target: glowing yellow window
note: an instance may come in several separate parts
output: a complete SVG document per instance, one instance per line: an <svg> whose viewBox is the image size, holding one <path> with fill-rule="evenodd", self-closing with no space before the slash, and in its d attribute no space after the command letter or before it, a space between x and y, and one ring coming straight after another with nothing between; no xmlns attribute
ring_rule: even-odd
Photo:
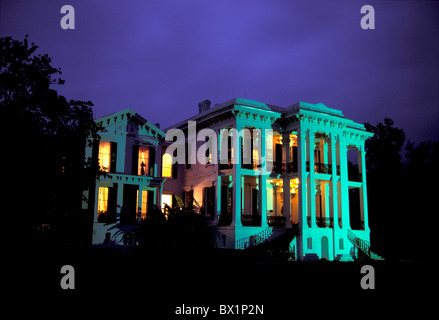
<svg viewBox="0 0 439 320"><path fill-rule="evenodd" d="M105 172L109 172L110 167L111 151L111 144L110 142L100 141L99 146L99 154L98 154L100 169Z"/></svg>
<svg viewBox="0 0 439 320"><path fill-rule="evenodd" d="M258 150L253 150L253 167L254 169L260 164L259 160L260 162L259 154Z"/></svg>
<svg viewBox="0 0 439 320"><path fill-rule="evenodd" d="M109 188L105 187L99 187L98 200L98 213L106 213L108 209L108 198Z"/></svg>
<svg viewBox="0 0 439 320"><path fill-rule="evenodd" d="M139 190L137 190L137 198L138 208L140 209L141 215L141 220L146 219L147 211L147 193L148 191L143 190L141 194L142 194L141 204L139 201Z"/></svg>
<svg viewBox="0 0 439 320"><path fill-rule="evenodd" d="M162 158L162 177L172 177L172 157L169 153L165 153Z"/></svg>
<svg viewBox="0 0 439 320"><path fill-rule="evenodd" d="M139 147L138 162L138 175L139 175L143 176L148 175L149 161L149 148L147 147L141 146Z"/></svg>
<svg viewBox="0 0 439 320"><path fill-rule="evenodd" d="M172 195L168 195L164 194L162 196L162 200L161 207L163 211L165 207L165 203L166 204L172 208Z"/></svg>

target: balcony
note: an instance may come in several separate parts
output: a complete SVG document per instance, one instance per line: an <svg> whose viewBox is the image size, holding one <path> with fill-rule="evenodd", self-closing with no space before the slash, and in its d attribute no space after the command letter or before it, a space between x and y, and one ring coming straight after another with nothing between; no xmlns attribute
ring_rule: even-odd
<svg viewBox="0 0 439 320"><path fill-rule="evenodd" d="M317 227L322 228L332 228L333 226L333 218L327 217L316 217L316 223Z"/></svg>
<svg viewBox="0 0 439 320"><path fill-rule="evenodd" d="M267 216L267 222L269 226L274 227L285 227L285 225L286 217L282 216Z"/></svg>
<svg viewBox="0 0 439 320"><path fill-rule="evenodd" d="M314 165L314 171L315 173L328 174L332 174L332 164L316 163ZM308 161L306 161L306 171L309 172L310 170L310 162ZM337 175L340 175L340 167L341 166L337 165Z"/></svg>
<svg viewBox="0 0 439 320"><path fill-rule="evenodd" d="M298 166L296 161L294 161L287 164L287 163L274 162L272 163L273 169L272 167L272 172L277 173L285 174L286 172L290 173L294 173L298 172ZM288 169L288 171L285 170Z"/></svg>
<svg viewBox="0 0 439 320"><path fill-rule="evenodd" d="M241 215L241 222L243 226L260 226L261 224L261 216L257 215Z"/></svg>

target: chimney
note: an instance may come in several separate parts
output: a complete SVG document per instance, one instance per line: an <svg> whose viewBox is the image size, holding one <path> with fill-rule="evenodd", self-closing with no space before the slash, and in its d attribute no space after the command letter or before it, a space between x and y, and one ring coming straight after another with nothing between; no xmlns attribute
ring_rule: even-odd
<svg viewBox="0 0 439 320"><path fill-rule="evenodd" d="M205 100L203 101L198 103L199 109L199 113L202 113L210 109L211 103L211 101L209 100Z"/></svg>
<svg viewBox="0 0 439 320"><path fill-rule="evenodd" d="M160 123L156 123L153 125L160 129Z"/></svg>

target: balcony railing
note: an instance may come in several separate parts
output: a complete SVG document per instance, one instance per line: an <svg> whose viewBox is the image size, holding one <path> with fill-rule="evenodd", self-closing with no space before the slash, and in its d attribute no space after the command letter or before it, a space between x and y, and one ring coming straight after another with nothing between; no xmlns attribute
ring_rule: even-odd
<svg viewBox="0 0 439 320"><path fill-rule="evenodd" d="M287 172L286 169L288 169L288 173L294 172L292 173L298 172L298 167L297 162L293 161L295 162L285 163L273 162L272 165L272 172L277 173L281 173L283 174Z"/></svg>
<svg viewBox="0 0 439 320"><path fill-rule="evenodd" d="M260 226L261 224L261 216L257 215L241 215L241 222L243 226Z"/></svg>
<svg viewBox="0 0 439 320"><path fill-rule="evenodd" d="M267 216L267 222L269 226L276 227L285 227L285 225L286 217L282 216Z"/></svg>
<svg viewBox="0 0 439 320"><path fill-rule="evenodd" d="M332 164L315 163L314 166L314 171L315 173L328 174L332 174ZM308 161L306 161L306 171L309 172L310 170L310 162ZM340 175L340 167L341 166L337 165L337 175Z"/></svg>
<svg viewBox="0 0 439 320"><path fill-rule="evenodd" d="M333 226L333 218L327 217L316 217L316 225L321 228L328 228L326 227L332 228Z"/></svg>

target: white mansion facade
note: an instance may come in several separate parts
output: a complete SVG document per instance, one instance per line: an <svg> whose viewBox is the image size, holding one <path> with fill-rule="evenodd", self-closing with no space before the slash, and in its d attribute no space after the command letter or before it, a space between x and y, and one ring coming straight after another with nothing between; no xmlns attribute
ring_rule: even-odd
<svg viewBox="0 0 439 320"><path fill-rule="evenodd" d="M101 140L88 147L86 157L99 158L99 164L106 174L97 179L94 190L88 190L85 195L94 201L88 202L93 206L93 246L135 246L133 232L141 219L145 218L153 204L163 207L165 203L172 207L176 205L179 197L186 205L192 204L198 213L205 216L205 221L214 232L216 248L245 249L263 242L268 242L292 229L296 230L289 246L298 260L351 260L361 251L369 254L370 231L368 217L365 157L365 140L372 136L363 125L345 118L341 111L318 104L300 102L285 108L250 100L236 98L212 107L209 100L200 102L198 114L163 131L133 111L128 109L96 119L107 130L100 134ZM219 137L222 129L260 129L261 135L251 135L251 145L265 146L258 152L252 151L249 161L243 162L174 164L166 150L172 143L164 138L170 129L180 129L188 136L190 121L196 121L197 133L204 129L213 130ZM242 159L244 138L231 134L227 150L228 158ZM261 165L261 158L270 162L272 171ZM197 150L205 141L196 141ZM217 152L222 153L219 138ZM348 154L350 159L356 166L348 165ZM186 144L186 154L191 153ZM272 134L266 135L268 129Z"/></svg>

